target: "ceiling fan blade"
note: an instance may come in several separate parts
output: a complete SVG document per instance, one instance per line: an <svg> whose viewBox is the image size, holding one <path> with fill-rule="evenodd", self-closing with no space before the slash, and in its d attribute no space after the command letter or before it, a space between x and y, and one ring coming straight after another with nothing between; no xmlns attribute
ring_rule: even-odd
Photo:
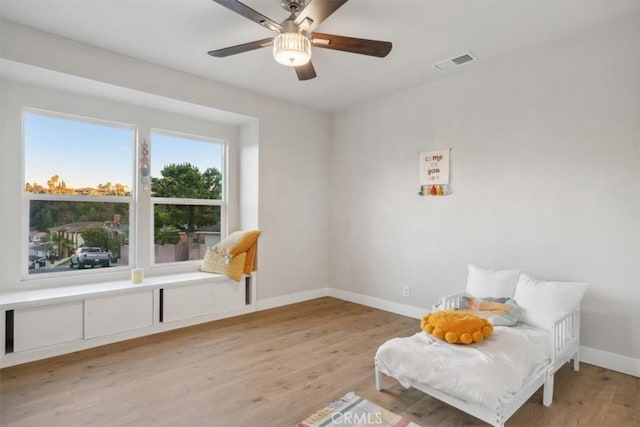
<svg viewBox="0 0 640 427"><path fill-rule="evenodd" d="M273 38L267 38L265 39L259 40L242 44L220 49L216 50L209 51L208 54L215 57L225 57L249 51L269 46L273 44Z"/></svg>
<svg viewBox="0 0 640 427"><path fill-rule="evenodd" d="M299 81L309 80L314 78L317 76L315 70L311 61L310 60L307 64L296 67L295 68L297 76Z"/></svg>
<svg viewBox="0 0 640 427"><path fill-rule="evenodd" d="M319 33L312 33L312 42L313 46L323 48L379 57L384 57L392 50L392 43L390 42L364 39L341 36Z"/></svg>
<svg viewBox="0 0 640 427"><path fill-rule="evenodd" d="M261 25L270 30L278 32L282 31L283 29L282 25L270 19L239 1L235 0L212 0L215 2L240 15Z"/></svg>
<svg viewBox="0 0 640 427"><path fill-rule="evenodd" d="M310 33L322 23L326 19L348 1L346 0L310 0L306 7L302 10L295 20L295 24L299 26L308 18L312 21L310 22L306 20L307 24L302 25L302 30Z"/></svg>

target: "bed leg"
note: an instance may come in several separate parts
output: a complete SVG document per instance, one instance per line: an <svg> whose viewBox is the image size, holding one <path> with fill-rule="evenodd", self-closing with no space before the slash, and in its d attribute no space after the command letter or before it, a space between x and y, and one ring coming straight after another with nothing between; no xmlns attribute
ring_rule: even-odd
<svg viewBox="0 0 640 427"><path fill-rule="evenodd" d="M379 367L375 366L375 386L377 391L381 391L382 389L382 382L381 373L378 368Z"/></svg>
<svg viewBox="0 0 640 427"><path fill-rule="evenodd" d="M579 350L576 350L576 352L573 357L573 369L576 373L577 372L579 371L580 363Z"/></svg>
<svg viewBox="0 0 640 427"><path fill-rule="evenodd" d="M553 400L554 378L554 373L550 372L547 373L546 380L543 387L543 405L547 407L551 405Z"/></svg>

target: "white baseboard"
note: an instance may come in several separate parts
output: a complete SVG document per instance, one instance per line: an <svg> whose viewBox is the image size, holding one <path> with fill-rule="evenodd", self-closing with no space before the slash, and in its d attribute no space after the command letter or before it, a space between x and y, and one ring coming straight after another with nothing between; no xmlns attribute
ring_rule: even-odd
<svg viewBox="0 0 640 427"><path fill-rule="evenodd" d="M295 293L257 301L257 311L264 310L326 296L329 296L397 314L419 319L430 309L418 307L386 300L381 298L360 294L335 288L320 288L314 290ZM633 376L640 377L640 359L635 358L588 347L580 346L580 360L585 363Z"/></svg>
<svg viewBox="0 0 640 427"><path fill-rule="evenodd" d="M333 288L328 288L328 296L348 301L367 306L417 319L421 319L429 310L425 308L389 301L381 298L369 296L339 289Z"/></svg>
<svg viewBox="0 0 640 427"><path fill-rule="evenodd" d="M580 360L585 363L591 364L600 367L619 372L637 377L640 377L640 359L638 359L588 347L580 346Z"/></svg>
<svg viewBox="0 0 640 427"><path fill-rule="evenodd" d="M260 311L278 307L296 303L318 298L323 297L328 295L328 288L319 288L313 290L287 294L270 298L257 300L256 310Z"/></svg>
<svg viewBox="0 0 640 427"><path fill-rule="evenodd" d="M313 290L283 295L257 301L257 311L260 311L287 305L322 297L329 296L351 302L418 319L421 319L428 310L424 308L398 303L379 298L351 292L334 288L319 288Z"/></svg>

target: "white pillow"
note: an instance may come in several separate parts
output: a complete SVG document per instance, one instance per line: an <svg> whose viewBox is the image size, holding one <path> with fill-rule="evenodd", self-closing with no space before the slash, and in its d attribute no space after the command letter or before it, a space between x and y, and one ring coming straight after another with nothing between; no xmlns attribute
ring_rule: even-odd
<svg viewBox="0 0 640 427"><path fill-rule="evenodd" d="M484 268L471 264L468 265L468 274L466 288L466 292L473 296L481 298L491 297L500 298L513 298L515 288L520 274L520 270L496 270Z"/></svg>
<svg viewBox="0 0 640 427"><path fill-rule="evenodd" d="M579 307L582 298L586 291L588 284L580 282L569 282L547 281L534 278L525 273L522 273L516 287L514 299L521 308L521 321L535 327L546 330L551 330L554 321L575 307Z"/></svg>

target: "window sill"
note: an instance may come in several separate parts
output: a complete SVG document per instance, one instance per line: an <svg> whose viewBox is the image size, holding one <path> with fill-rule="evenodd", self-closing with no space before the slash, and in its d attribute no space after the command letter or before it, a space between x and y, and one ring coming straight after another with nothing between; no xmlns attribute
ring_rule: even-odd
<svg viewBox="0 0 640 427"><path fill-rule="evenodd" d="M54 302L58 303L66 301L71 301L88 297L127 293L138 290L148 290L214 281L223 281L230 280L225 276L220 274L190 271L192 272L145 277L141 284L132 284L130 280L119 280L80 285L44 288L38 289L4 292L0 293L0 308L5 310L18 308L24 306L42 305Z"/></svg>

